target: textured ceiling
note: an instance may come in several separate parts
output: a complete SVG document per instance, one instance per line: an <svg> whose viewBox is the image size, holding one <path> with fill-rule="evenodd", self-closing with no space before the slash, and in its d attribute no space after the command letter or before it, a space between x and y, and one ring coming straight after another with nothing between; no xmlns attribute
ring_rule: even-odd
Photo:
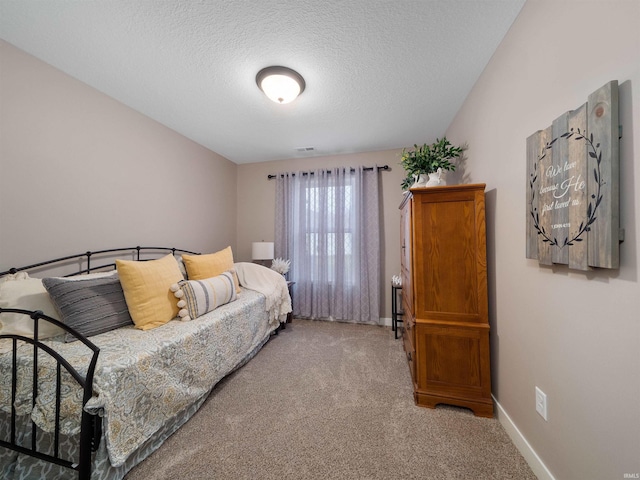
<svg viewBox="0 0 640 480"><path fill-rule="evenodd" d="M14 45L237 163L390 149L433 141L443 134L526 0L101 0L0 0L0 37ZM298 71L306 79L306 91L290 105L278 105L267 99L254 82L257 71L268 65L285 65ZM316 150L302 154L295 148L312 146Z"/></svg>

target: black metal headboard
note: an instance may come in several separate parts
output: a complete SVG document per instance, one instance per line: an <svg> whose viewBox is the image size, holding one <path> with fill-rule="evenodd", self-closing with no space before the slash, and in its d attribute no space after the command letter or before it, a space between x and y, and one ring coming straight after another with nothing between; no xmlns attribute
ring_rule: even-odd
<svg viewBox="0 0 640 480"><path fill-rule="evenodd" d="M135 256L135 260L140 261L141 252L146 253L157 253L162 252L167 253L171 252L174 256L182 253L198 255L199 253L186 250L168 247L145 247L138 246L134 247L129 247L85 252L58 258L21 267L13 267L6 271L0 273L0 277L10 274L14 274L23 271L33 270L43 267L61 266L71 264L77 261L79 265L77 270L64 276L73 276L81 274L89 273L93 271L111 268L115 268L115 262L93 266L91 263L92 257L104 257L115 256L109 254L118 254L124 252L130 252Z"/></svg>

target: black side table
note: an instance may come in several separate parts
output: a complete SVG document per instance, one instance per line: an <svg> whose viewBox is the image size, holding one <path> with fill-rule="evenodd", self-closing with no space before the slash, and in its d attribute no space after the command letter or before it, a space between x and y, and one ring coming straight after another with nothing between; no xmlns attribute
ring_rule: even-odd
<svg viewBox="0 0 640 480"><path fill-rule="evenodd" d="M286 325L287 323L291 323L293 315L293 300L291 304L292 308L292 311L288 313L285 321L279 324L277 328L275 329L273 333L274 335L278 335L279 331L282 330L286 329ZM287 286L291 299L293 298L292 295L292 287L296 282L291 281L287 281Z"/></svg>
<svg viewBox="0 0 640 480"><path fill-rule="evenodd" d="M280 323L278 330L281 329L286 329L286 325L287 323L291 323L293 316L293 304L292 289L293 285L297 282L290 281L287 281L287 285L290 297L291 297L291 301L292 311L288 313L285 322Z"/></svg>
<svg viewBox="0 0 640 480"><path fill-rule="evenodd" d="M285 323L291 323L293 316L293 301L292 290L293 284L294 286L296 282L292 281L287 281L287 285L291 299L291 304L292 310L287 316L287 318Z"/></svg>
<svg viewBox="0 0 640 480"><path fill-rule="evenodd" d="M402 304L401 296L402 294L402 285L396 285L392 283L391 287L392 297L391 301L392 311L392 331L394 331L394 338L397 339L398 337L398 322L403 323L403 317L404 313L401 306Z"/></svg>

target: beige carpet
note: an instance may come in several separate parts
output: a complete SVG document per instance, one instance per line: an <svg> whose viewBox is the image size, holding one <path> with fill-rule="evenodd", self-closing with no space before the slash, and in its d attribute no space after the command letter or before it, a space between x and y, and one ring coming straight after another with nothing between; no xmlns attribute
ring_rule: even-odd
<svg viewBox="0 0 640 480"><path fill-rule="evenodd" d="M270 340L254 359L219 384L199 412L157 451L127 475L126 480L195 479L531 479L536 478L497 420L476 417L466 409L442 406L434 410L414 406L411 381L400 339L395 341L389 328L351 324L295 320Z"/></svg>

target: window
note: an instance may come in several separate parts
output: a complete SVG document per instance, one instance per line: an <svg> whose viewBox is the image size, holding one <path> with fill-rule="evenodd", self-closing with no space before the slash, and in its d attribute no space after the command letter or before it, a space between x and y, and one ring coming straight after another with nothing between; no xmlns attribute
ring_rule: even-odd
<svg viewBox="0 0 640 480"><path fill-rule="evenodd" d="M377 171L366 171L361 167L353 171L348 168L315 171L311 174L291 173L280 175L276 181L276 229L275 244L276 256L292 260L288 279L296 282L293 292L294 315L299 317L330 319L368 323L379 323L380 272L378 178Z"/></svg>
<svg viewBox="0 0 640 480"><path fill-rule="evenodd" d="M343 282L352 286L354 282L353 228L350 222L344 220L353 218L353 209L352 205L353 185L349 184L342 187L305 187L305 209L308 213L306 228L300 233L304 236L305 252L311 259L312 276L316 276L321 271L321 265L326 264L328 283L335 283L338 273L336 269L337 258L343 259L344 265L342 272ZM326 222L321 221L324 216Z"/></svg>

